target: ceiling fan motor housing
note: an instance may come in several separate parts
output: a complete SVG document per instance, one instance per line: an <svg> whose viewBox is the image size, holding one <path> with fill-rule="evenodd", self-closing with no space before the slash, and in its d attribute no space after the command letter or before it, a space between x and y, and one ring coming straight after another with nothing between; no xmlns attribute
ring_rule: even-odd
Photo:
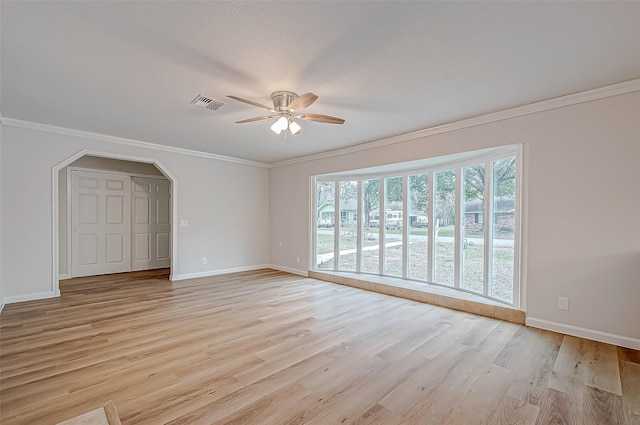
<svg viewBox="0 0 640 425"><path fill-rule="evenodd" d="M292 101L299 97L297 94L289 91L277 91L273 92L271 96L275 110L279 112L289 112L289 109L287 107Z"/></svg>

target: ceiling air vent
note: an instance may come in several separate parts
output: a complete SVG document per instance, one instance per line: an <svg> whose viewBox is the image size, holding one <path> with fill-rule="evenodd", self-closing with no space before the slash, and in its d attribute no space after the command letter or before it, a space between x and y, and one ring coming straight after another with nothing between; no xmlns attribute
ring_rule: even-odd
<svg viewBox="0 0 640 425"><path fill-rule="evenodd" d="M212 110L216 110L225 104L218 100L211 98L206 97L199 94L191 103L197 106L208 109Z"/></svg>

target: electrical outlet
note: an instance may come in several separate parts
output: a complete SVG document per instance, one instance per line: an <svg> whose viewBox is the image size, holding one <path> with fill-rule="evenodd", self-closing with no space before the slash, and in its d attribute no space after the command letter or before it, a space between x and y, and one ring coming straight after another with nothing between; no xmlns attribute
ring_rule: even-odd
<svg viewBox="0 0 640 425"><path fill-rule="evenodd" d="M206 265L208 261L206 257L203 257L202 260L202 264L205 265Z"/></svg>
<svg viewBox="0 0 640 425"><path fill-rule="evenodd" d="M279 244L279 247L282 247L283 245L283 243L281 239L278 244Z"/></svg>
<svg viewBox="0 0 640 425"><path fill-rule="evenodd" d="M299 265L300 261L300 257L298 257L300 256L296 257L296 261Z"/></svg>
<svg viewBox="0 0 640 425"><path fill-rule="evenodd" d="M180 227L187 227L188 225L188 220L186 219L181 219L180 222Z"/></svg>
<svg viewBox="0 0 640 425"><path fill-rule="evenodd" d="M569 298L567 297L559 297L558 300L558 308L561 310L569 310Z"/></svg>

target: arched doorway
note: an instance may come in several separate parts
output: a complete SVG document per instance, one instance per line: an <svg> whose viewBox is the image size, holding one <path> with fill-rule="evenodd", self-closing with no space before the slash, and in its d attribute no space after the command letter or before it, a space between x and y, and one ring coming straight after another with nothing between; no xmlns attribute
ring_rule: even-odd
<svg viewBox="0 0 640 425"><path fill-rule="evenodd" d="M141 182L152 181L156 178L160 181L168 181L170 195L163 201L168 202L169 218L168 233L166 242L169 253L169 267L174 271L177 246L176 237L176 215L177 181L166 168L157 159L95 151L83 150L61 162L52 169L53 184L52 209L54 235L53 239L52 284L52 289L56 296L60 295L59 286L59 281L72 276L71 242L73 236L70 219L72 210L71 199L72 175L94 172L98 173L103 172L116 176L131 176L132 180L126 180L134 183L133 188ZM135 239L128 239L132 249L127 251L132 257L136 252ZM139 270L144 269L144 263L138 261L135 267L129 270ZM84 274L91 273L91 269L86 269ZM101 275L105 271L96 273ZM134 203L136 198L132 198ZM154 268L152 264L149 268Z"/></svg>

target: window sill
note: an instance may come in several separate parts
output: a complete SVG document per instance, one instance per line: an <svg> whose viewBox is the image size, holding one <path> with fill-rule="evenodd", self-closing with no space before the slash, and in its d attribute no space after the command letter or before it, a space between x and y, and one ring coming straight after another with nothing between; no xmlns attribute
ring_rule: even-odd
<svg viewBox="0 0 640 425"><path fill-rule="evenodd" d="M390 277L342 272L324 271L318 271L308 270L309 277L375 292L435 305L519 324L525 324L525 312L476 295L427 283L418 283Z"/></svg>

